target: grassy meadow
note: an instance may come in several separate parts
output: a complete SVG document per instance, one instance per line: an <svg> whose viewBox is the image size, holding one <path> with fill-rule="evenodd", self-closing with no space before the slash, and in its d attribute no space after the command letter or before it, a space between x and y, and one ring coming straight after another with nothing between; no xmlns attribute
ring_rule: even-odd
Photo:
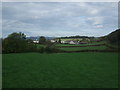
<svg viewBox="0 0 120 90"><path fill-rule="evenodd" d="M100 89L118 88L118 57L120 54L120 28L118 24L117 25L119 19L117 18L120 6L119 8L120 3L114 2L111 0L110 4L105 1L99 2L92 2L92 0L88 2L81 0L83 2L73 2L73 0L69 1L65 1L56 2L52 0L47 0L47 2L43 0L37 3L38 0L30 2L27 0L24 2L10 2L10 0L3 0L3 2L0 6L2 7L1 10L2 12L0 21L2 25L0 36L0 58L2 59L0 65L1 70L0 75L3 75L0 78L0 87L2 86L3 90L6 89L14 89L45 88L55 89L60 88L81 88L79 89L86 88L102 88Z"/></svg>
<svg viewBox="0 0 120 90"><path fill-rule="evenodd" d="M44 54L36 53L28 53L8 54L4 54L2 55L3 61L2 60L3 66L3 74L3 88L117 88L118 82L118 54L116 53L102 53L96 52L98 53L83 52L85 53L55 53L51 54L43 53Z"/></svg>
<svg viewBox="0 0 120 90"><path fill-rule="evenodd" d="M86 50L105 50L109 49L105 46L98 46L92 47L94 46L90 47L67 47L63 48L65 47L59 49L62 49L60 50L69 51L73 51Z"/></svg>

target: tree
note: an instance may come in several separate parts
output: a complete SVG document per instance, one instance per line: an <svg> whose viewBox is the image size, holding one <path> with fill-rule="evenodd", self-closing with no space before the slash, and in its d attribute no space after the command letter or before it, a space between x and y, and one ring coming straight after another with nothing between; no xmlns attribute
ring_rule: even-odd
<svg viewBox="0 0 120 90"><path fill-rule="evenodd" d="M61 39L59 37L58 43L61 43Z"/></svg>
<svg viewBox="0 0 120 90"><path fill-rule="evenodd" d="M27 44L26 39L26 35L25 34L20 32L21 33L13 33L8 36L8 37L3 40L2 44L3 48L3 52L11 53L22 52L26 50Z"/></svg>
<svg viewBox="0 0 120 90"><path fill-rule="evenodd" d="M26 42L27 42L27 46L26 50L27 52L31 52L36 51L36 45L34 44L32 39L27 39Z"/></svg>
<svg viewBox="0 0 120 90"><path fill-rule="evenodd" d="M42 35L39 39L39 43L41 44L45 44L46 42L46 38L43 36Z"/></svg>
<svg viewBox="0 0 120 90"><path fill-rule="evenodd" d="M0 38L0 55L2 52L2 40L4 39Z"/></svg>
<svg viewBox="0 0 120 90"><path fill-rule="evenodd" d="M118 45L120 45L120 29L116 29L118 30L114 31L105 37L107 41L111 44Z"/></svg>

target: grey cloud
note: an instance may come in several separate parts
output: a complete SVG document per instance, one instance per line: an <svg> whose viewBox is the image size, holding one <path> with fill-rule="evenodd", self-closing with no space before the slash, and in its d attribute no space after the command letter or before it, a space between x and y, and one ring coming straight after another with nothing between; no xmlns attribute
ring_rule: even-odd
<svg viewBox="0 0 120 90"><path fill-rule="evenodd" d="M9 35L8 34L16 31L17 32L21 31L31 36L42 35L52 36L59 35L57 36L77 35L75 34L86 35L91 36L91 35L95 36L99 36L104 35L117 28L117 7L117 3L98 3L100 2L94 3L96 2L90 3L82 3L84 2L76 3L57 3L16 3L10 2L5 3L4 1L3 6L3 11L2 9L3 15L3 36ZM92 31L92 35L91 33Z"/></svg>

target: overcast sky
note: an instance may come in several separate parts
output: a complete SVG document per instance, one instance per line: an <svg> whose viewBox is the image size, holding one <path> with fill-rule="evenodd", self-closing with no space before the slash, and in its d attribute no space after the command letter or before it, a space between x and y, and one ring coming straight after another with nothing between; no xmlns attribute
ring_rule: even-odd
<svg viewBox="0 0 120 90"><path fill-rule="evenodd" d="M73 2L68 3L64 2L51 2L47 3L47 2L42 3L42 2L33 3L29 2L25 3L19 2L3 2L2 5L2 15L3 15L2 19L3 29L2 27L3 32L2 33L3 37L5 37L9 34L13 32L22 32L26 34L28 36L54 36L69 36L74 35L87 36L102 36L107 34L113 31L118 28L118 3L116 2L88 2L84 3L82 2L78 3L78 2L73 3Z"/></svg>

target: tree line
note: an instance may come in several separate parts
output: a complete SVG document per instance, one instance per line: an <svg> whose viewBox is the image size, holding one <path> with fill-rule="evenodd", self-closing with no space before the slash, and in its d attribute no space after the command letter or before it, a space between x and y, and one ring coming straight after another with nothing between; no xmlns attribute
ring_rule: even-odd
<svg viewBox="0 0 120 90"><path fill-rule="evenodd" d="M7 35L9 36L3 39L2 40L2 53L15 53L30 52L38 52L42 53L45 52L49 53L54 52L58 52L59 51L53 44L53 42L52 44L49 40L45 40L47 39L43 36L42 35L39 39L39 44L41 44L45 46L46 47L37 48L37 46L35 43L34 44L32 39L27 39L25 34L20 32L18 33L14 32L16 33L13 33L9 35Z"/></svg>
<svg viewBox="0 0 120 90"><path fill-rule="evenodd" d="M75 35L77 36L72 36L66 37L68 36L64 37L61 37L61 39L64 38L95 38L93 37L83 36Z"/></svg>
<svg viewBox="0 0 120 90"><path fill-rule="evenodd" d="M57 43L61 43L61 39L64 38L64 37L58 39L58 41L54 43L51 43L50 40L45 40L47 39L43 36L39 37L39 44L45 45L43 46L45 47L37 48L37 46L35 43L34 44L32 39L27 39L25 34L21 32L17 33L15 32L13 33L9 35L7 35L9 36L5 38L0 40L1 42L2 40L2 53L15 53L30 52L38 52L42 53L47 52L47 53L58 52L62 52L54 45ZM99 37L99 40L102 41L106 41L110 44L114 45L118 45L119 47L120 43L120 29L117 29L117 30L105 36L101 37ZM78 36L72 36L70 37L66 37L67 38L80 37ZM0 48L1 50L1 46L0 44ZM87 36L82 36L85 37Z"/></svg>

